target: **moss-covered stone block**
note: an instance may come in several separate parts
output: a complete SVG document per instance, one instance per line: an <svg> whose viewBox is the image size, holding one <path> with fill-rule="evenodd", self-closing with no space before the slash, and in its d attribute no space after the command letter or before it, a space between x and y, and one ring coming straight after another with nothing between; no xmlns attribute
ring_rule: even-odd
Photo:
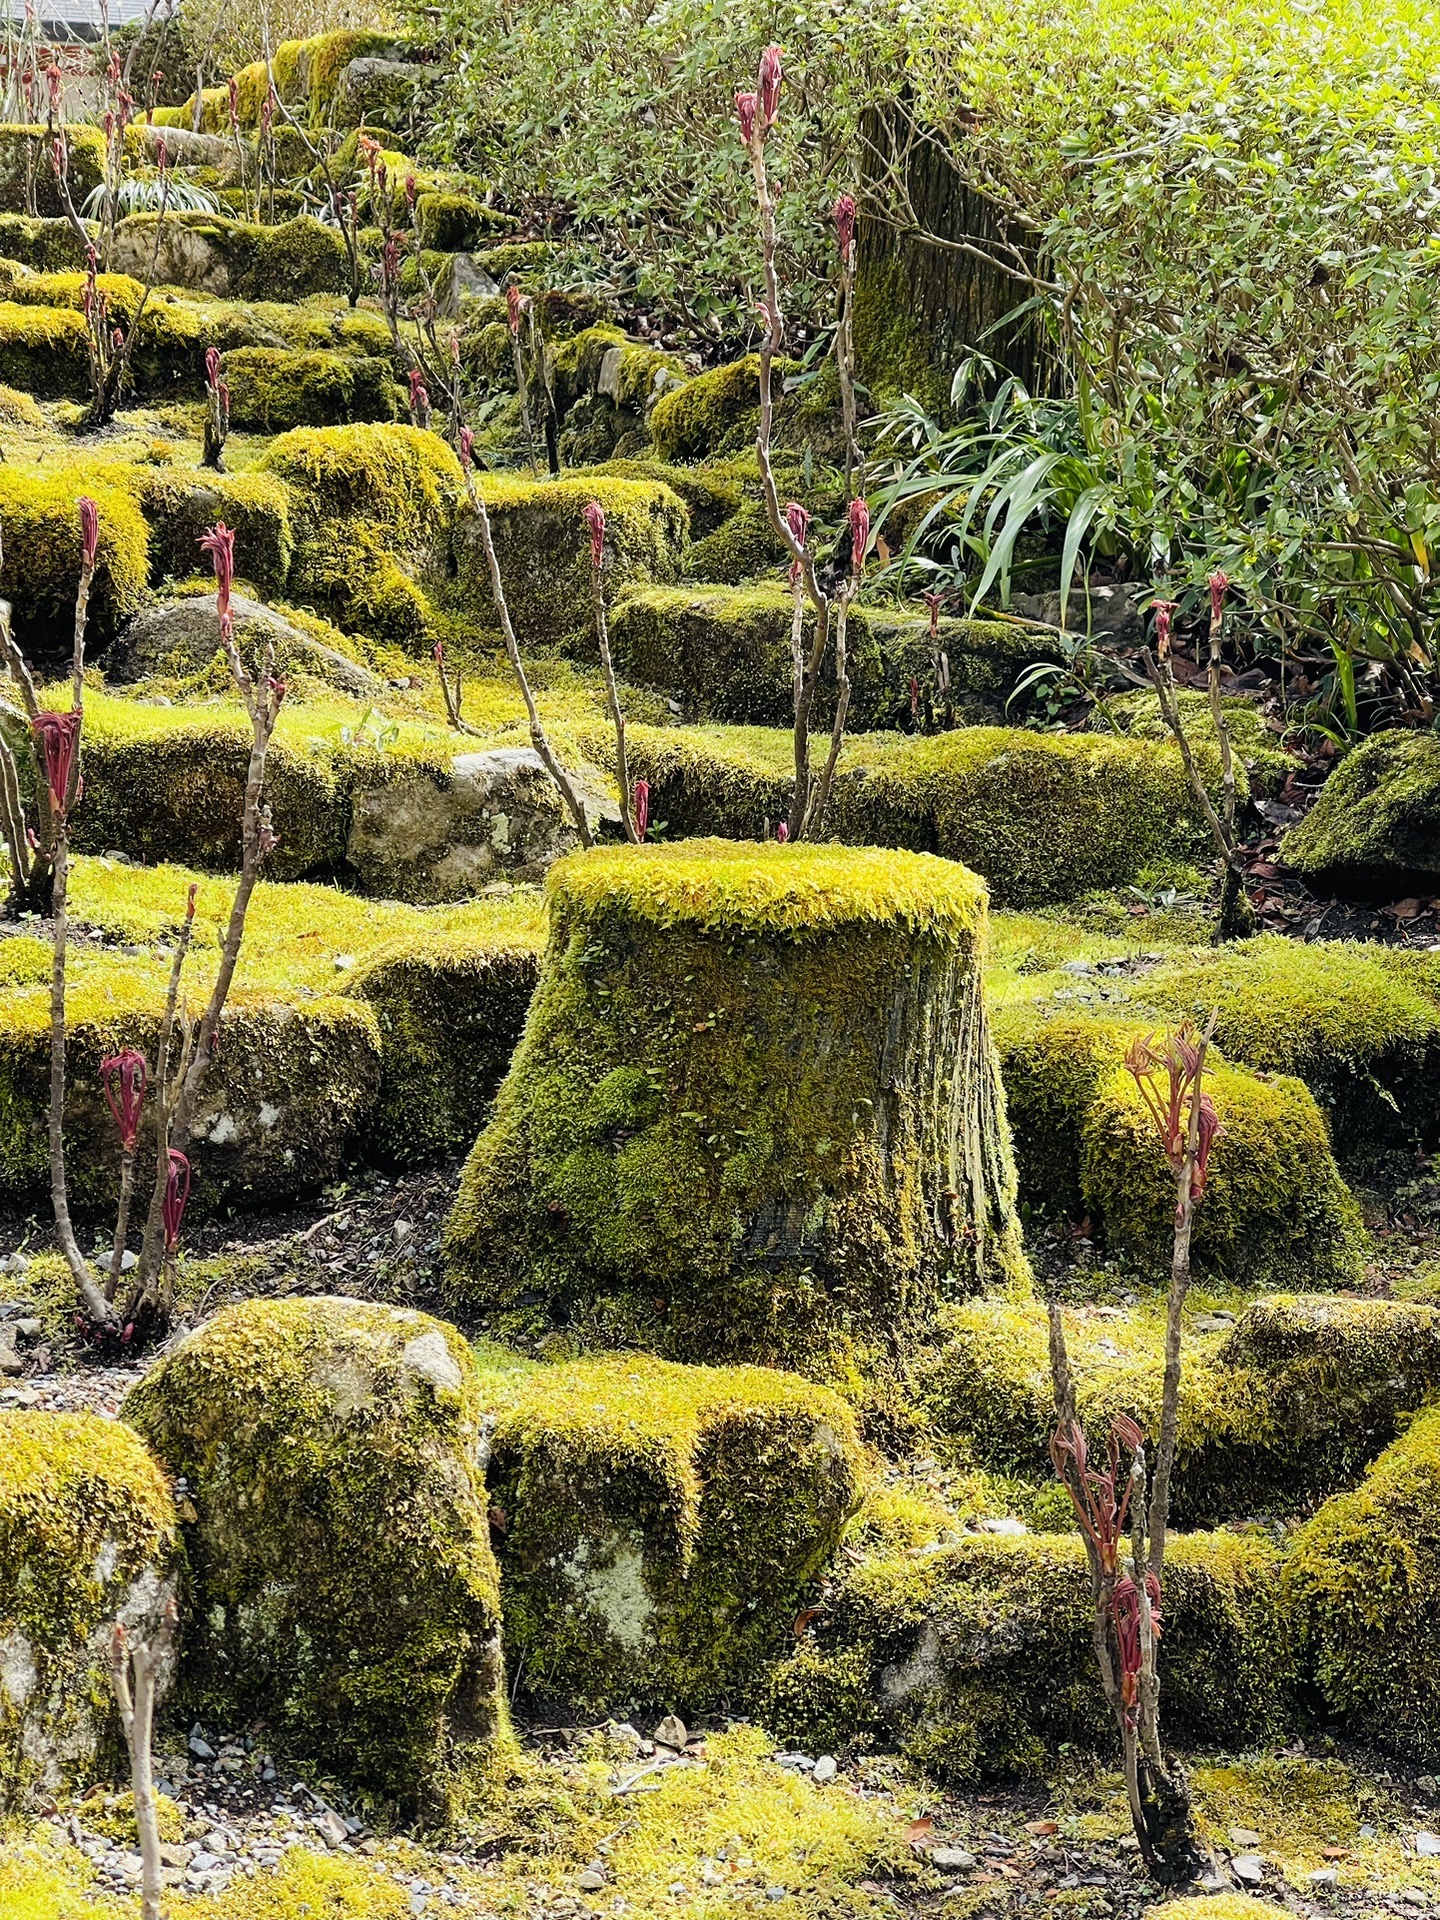
<svg viewBox="0 0 1440 1920"><path fill-rule="evenodd" d="M438 252L452 253L483 245L486 237L494 231L495 215L480 201L469 194L433 192L417 196L415 219L421 246Z"/></svg>
<svg viewBox="0 0 1440 1920"><path fill-rule="evenodd" d="M771 574L786 561L786 551L772 530L763 506L752 500L722 526L694 540L686 556L686 577L698 582L737 585L753 582L758 576Z"/></svg>
<svg viewBox="0 0 1440 1920"><path fill-rule="evenodd" d="M85 800L74 816L71 841L80 852L102 853L113 847L148 863L176 860L210 871L236 871L251 732L240 713L154 706L98 695L87 700L83 751L87 782ZM294 878L343 860L348 820L347 799L329 756L281 738L271 743L266 768L266 798L272 809L278 844L266 863L272 878Z"/></svg>
<svg viewBox="0 0 1440 1920"><path fill-rule="evenodd" d="M996 727L969 727L930 737L883 734L849 736L838 766L826 828L831 837L854 844L935 852L971 867L988 881L997 902L1010 906L1050 904L1093 890L1131 884L1146 867L1195 858L1211 843L1176 750L1100 735L1050 735ZM632 769L651 782L651 817L664 820L671 835L724 833L739 838L764 835L787 813L793 781L793 744L789 730L710 726L658 728L635 724L628 729ZM1201 754L1209 774L1219 770Z"/></svg>
<svg viewBox="0 0 1440 1920"><path fill-rule="evenodd" d="M223 475L156 467L143 475L138 498L149 532L150 579L153 585L190 578L205 561L199 541L219 519L235 530L241 576L265 594L281 594L286 583L293 551L289 490L275 477L248 471Z"/></svg>
<svg viewBox="0 0 1440 1920"><path fill-rule="evenodd" d="M290 350L259 347L235 350L225 356L224 371L231 393L231 425L238 430L277 434L295 427L341 425L357 421L391 421L402 415L401 396L389 358L360 357L325 351L301 353Z"/></svg>
<svg viewBox="0 0 1440 1920"><path fill-rule="evenodd" d="M89 604L89 634L92 647L103 646L142 603L148 578L148 530L132 492L102 467L68 466L29 468L8 464L0 465L0 518L4 531L4 590L11 603L15 633L22 646L68 645L73 634L75 599L82 559L78 498L89 494L100 512L98 561Z"/></svg>
<svg viewBox="0 0 1440 1920"><path fill-rule="evenodd" d="M373 1010L380 1034L382 1072L378 1096L365 1125L366 1151L390 1165L424 1165L464 1151L474 1140L518 1044L539 972L539 952L529 943L500 944L490 935L429 936L421 933L368 960L354 977L352 991Z"/></svg>
<svg viewBox="0 0 1440 1920"><path fill-rule="evenodd" d="M1312 1095L1299 1079L1251 1074L1216 1062L1205 1077L1223 1128L1212 1152L1204 1198L1196 1212L1192 1256L1196 1272L1258 1291L1287 1286L1325 1287L1356 1283L1363 1275L1366 1240L1359 1207L1335 1165L1325 1120ZM1118 1068L1100 1081L1082 1128L1081 1191L1093 1216L1102 1222L1107 1248L1129 1266L1158 1278L1167 1271L1173 1234L1174 1179L1133 1078Z"/></svg>
<svg viewBox="0 0 1440 1920"><path fill-rule="evenodd" d="M478 1454L483 1410L472 1354L454 1329L416 1312L323 1298L229 1307L181 1342L125 1400L121 1415L191 1489L185 1529L195 1609L179 1683L186 1709L228 1726L263 1718L276 1737L411 1810L458 1815L505 1726L498 1589Z"/></svg>
<svg viewBox="0 0 1440 1920"><path fill-rule="evenodd" d="M0 257L8 261L18 261L36 271L84 270L86 254L68 219L64 216L32 217L25 213L0 212ZM98 238L99 228L90 229Z"/></svg>
<svg viewBox="0 0 1440 1920"><path fill-rule="evenodd" d="M350 283L349 260L340 231L306 214L270 227L208 213L169 213L159 233L156 282L238 300L304 299L312 295L346 293ZM155 215L136 214L118 224L114 260L119 270L146 278L157 247Z"/></svg>
<svg viewBox="0 0 1440 1920"><path fill-rule="evenodd" d="M1285 1568L1286 1593L1304 1637L1306 1653L1325 1711L1360 1738L1428 1767L1440 1757L1440 1616L1434 1602L1440 1583L1440 1408L1430 1408L1384 1452L1358 1487L1336 1495L1296 1534Z"/></svg>
<svg viewBox="0 0 1440 1920"><path fill-rule="evenodd" d="M840 1572L827 1606L789 1662L774 1671L764 1712L777 1736L820 1751L894 1742L928 1770L957 1785L997 1775L1039 1773L1061 1749L1111 1750L1113 1722L1095 1677L1090 1579L1079 1535L978 1536L914 1557L875 1557ZM1164 1695L1168 1738L1233 1746L1272 1739L1290 1726L1299 1676L1277 1549L1266 1540L1223 1534L1172 1535L1166 1558Z"/></svg>
<svg viewBox="0 0 1440 1920"><path fill-rule="evenodd" d="M496 1539L509 1649L532 1693L594 1714L654 1707L692 1715L748 1700L761 1665L784 1649L803 1585L827 1560L864 1487L864 1466L852 1409L836 1393L769 1369L680 1366L629 1354L488 1375L483 1388L496 1422L487 1484L498 1509Z"/></svg>
<svg viewBox="0 0 1440 1920"><path fill-rule="evenodd" d="M1425 1305L1313 1295L1275 1295L1249 1305L1231 1329L1185 1330L1174 1507L1179 1524L1218 1524L1264 1512L1302 1513L1354 1481L1440 1387L1440 1311ZM995 1471L1052 1486L1048 1446L1055 1422L1045 1309L1036 1302L974 1301L947 1310L940 1340L915 1362L909 1395L959 1456ZM1076 1309L1067 1316L1067 1335L1082 1422L1094 1437L1122 1412L1158 1434L1163 1372L1163 1322L1158 1308L1127 1313Z"/></svg>
<svg viewBox="0 0 1440 1920"><path fill-rule="evenodd" d="M223 1018L219 1055L209 1069L188 1149L194 1172L191 1211L197 1220L223 1205L271 1205L315 1190L338 1172L379 1091L381 1047L374 1014L355 1000L331 994L291 995L234 990ZM97 1217L113 1206L119 1180L114 1127L103 1099L99 1064L125 1046L138 1046L153 1060L164 1004L164 959L77 954L72 961L67 1003L70 1039L66 1121L72 1203ZM0 989L0 1193L10 1205L32 1205L48 1190L49 985L22 983ZM152 1102L142 1139L141 1166L151 1150Z"/></svg>
<svg viewBox="0 0 1440 1920"><path fill-rule="evenodd" d="M33 186L35 212L49 219L65 214L51 160L54 130L41 124L11 124L0 126L0 205L11 214L27 214L30 208L26 182ZM105 163L105 136L98 125L70 123L63 132L67 152L69 192L76 206L80 206L103 180Z"/></svg>
<svg viewBox="0 0 1440 1920"><path fill-rule="evenodd" d="M590 502L598 502L606 513L607 592L613 597L630 584L673 578L678 571L688 524L684 503L664 485L645 481L609 479L592 483L589 478L531 481L500 475L484 475L476 480L488 513L512 619L521 642L530 646L575 642L588 656L596 651L589 537L583 514ZM474 517L466 511L455 528L462 603L487 623L497 627L487 565Z"/></svg>
<svg viewBox="0 0 1440 1920"><path fill-rule="evenodd" d="M468 1301L511 1313L525 1297L602 1340L639 1342L693 1358L787 1358L810 1368L837 1354L890 1347L925 1322L937 1299L1020 1271L1006 1128L977 973L985 923L984 888L962 868L922 857L803 845L783 847L706 841L654 848L597 850L557 862L546 879L552 930L541 982L493 1119L470 1154L447 1237L454 1287Z"/></svg>
<svg viewBox="0 0 1440 1920"><path fill-rule="evenodd" d="M657 452L666 460L697 460L753 441L759 403L759 355L750 355L694 377L659 400L650 414L650 429Z"/></svg>
<svg viewBox="0 0 1440 1920"><path fill-rule="evenodd" d="M655 587L628 593L614 608L610 629L616 660L627 677L678 697L689 719L782 726L793 717L792 595L781 583L763 583L747 587ZM848 723L858 730L909 724L911 677L928 687L934 678L928 619L901 611L857 605L850 611L847 640L851 689ZM975 715L985 705L997 718L1020 676L1030 665L1054 657L1053 642L1015 623L947 619L941 623L939 642L948 657L956 706ZM817 693L815 724L826 725L834 703L833 652L828 649ZM806 648L813 644L813 617L804 626Z"/></svg>
<svg viewBox="0 0 1440 1920"><path fill-rule="evenodd" d="M289 590L294 601L316 605L343 627L414 648L427 643L433 616L432 596L448 591L451 579L451 542L456 503L464 488L458 460L439 436L407 425L360 424L340 427L296 429L280 436L263 455L258 468L290 486L296 543Z"/></svg>
<svg viewBox="0 0 1440 1920"><path fill-rule="evenodd" d="M1407 890L1440 888L1440 734L1394 730L1380 732L1353 748L1328 779L1309 815L1285 836L1280 850L1285 863L1320 884L1342 890L1360 886L1394 895Z"/></svg>
<svg viewBox="0 0 1440 1920"><path fill-rule="evenodd" d="M8 298L0 301L0 381L43 399L84 399L88 392L86 328L82 317L73 310L23 304Z"/></svg>
<svg viewBox="0 0 1440 1920"><path fill-rule="evenodd" d="M86 1784L117 1759L122 1745L111 1685L111 1639L117 1620L138 1637L153 1635L175 1593L181 1560L174 1505L165 1478L140 1441L127 1428L97 1415L0 1411L0 1806L12 1807L30 1795Z"/></svg>

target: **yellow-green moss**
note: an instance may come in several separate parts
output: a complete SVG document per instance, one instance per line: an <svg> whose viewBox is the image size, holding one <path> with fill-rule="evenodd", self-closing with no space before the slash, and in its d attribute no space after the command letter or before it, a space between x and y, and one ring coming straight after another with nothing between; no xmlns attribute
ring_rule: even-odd
<svg viewBox="0 0 1440 1920"><path fill-rule="evenodd" d="M581 477L536 482L503 475L484 475L477 482L489 516L513 623L522 642L529 645L576 641L586 658L596 653L589 536L583 515L588 504L598 502L606 513L607 591L613 596L628 584L671 578L677 573L687 525L685 505L667 487L652 482ZM472 615L496 627L488 570L475 521L467 510L456 525L460 596Z"/></svg>
<svg viewBox="0 0 1440 1920"><path fill-rule="evenodd" d="M1354 1480L1418 1408L1440 1393L1440 1311L1401 1303L1282 1295L1250 1305L1229 1334L1186 1332L1174 1503L1180 1520L1224 1521L1268 1506L1294 1514ZM1049 1485L1048 1441L1055 1419L1045 1311L1035 1303L983 1301L954 1306L943 1317L941 1337L914 1367L909 1394L963 1458ZM1067 1315L1067 1333L1082 1420L1097 1438L1120 1412L1158 1433L1163 1356L1163 1311L1158 1304L1141 1312Z"/></svg>
<svg viewBox="0 0 1440 1920"><path fill-rule="evenodd" d="M1355 1283L1363 1273L1367 1242L1358 1205L1335 1165L1325 1121L1309 1090L1298 1079L1254 1074L1216 1062L1205 1079L1223 1129L1213 1148L1204 1196L1196 1211L1192 1255L1196 1273L1255 1290L1296 1285L1315 1288ZM1106 1247L1130 1267L1157 1281L1167 1273L1173 1234L1175 1181L1133 1077L1121 1067L1101 1079L1083 1119L1080 1182L1085 1205L1102 1225Z"/></svg>
<svg viewBox="0 0 1440 1920"><path fill-rule="evenodd" d="M349 1300L250 1302L223 1311L166 1357L124 1401L123 1416L190 1485L197 1516L185 1528L196 1603L179 1686L188 1709L233 1725L259 1717L310 1754L408 1805L459 1813L469 1789L468 1775L504 1731L497 1579L489 1544L486 1496L475 1462L482 1411L472 1356L455 1330L423 1315Z"/></svg>
<svg viewBox="0 0 1440 1920"><path fill-rule="evenodd" d="M53 1790L113 1758L116 1733L109 1673L109 1636L116 1617L141 1633L157 1627L173 1582L178 1558L174 1506L164 1478L141 1444L123 1427L94 1415L0 1412L0 1651L0 1805L38 1787Z"/></svg>
<svg viewBox="0 0 1440 1920"><path fill-rule="evenodd" d="M26 186L27 174L34 187L36 211L43 217L59 217L64 211L50 158L54 135L51 128L36 124L7 124L0 127L0 206L12 214L28 213ZM105 137L98 125L70 123L63 129L68 159L68 186L75 205L79 206L102 181L105 163Z"/></svg>
<svg viewBox="0 0 1440 1920"><path fill-rule="evenodd" d="M67 217L33 218L27 214L0 211L0 257L7 261L16 261L36 270L58 270L83 268L85 261L84 251ZM92 232L98 235L99 228L91 228Z"/></svg>
<svg viewBox="0 0 1440 1920"><path fill-rule="evenodd" d="M231 391L231 422L235 429L271 433L299 426L330 426L356 421L391 421L401 413L400 394L389 359L356 357L332 352L300 352L251 347L226 354L224 371Z"/></svg>
<svg viewBox="0 0 1440 1920"><path fill-rule="evenodd" d="M522 1659L527 1689L595 1713L658 1706L690 1716L751 1697L759 1665L784 1649L803 1584L828 1557L861 1493L864 1467L851 1409L830 1390L770 1369L682 1367L634 1354L488 1376L481 1388L496 1421L488 1485L505 1519L496 1541L510 1656Z"/></svg>
<svg viewBox="0 0 1440 1920"><path fill-rule="evenodd" d="M451 529L462 480L456 456L436 434L399 424L295 429L276 440L261 459L259 467L291 485L297 544L289 589L296 600L314 602L344 625L401 645L421 645L430 631L433 614L429 595L445 591L449 583Z"/></svg>
<svg viewBox="0 0 1440 1920"><path fill-rule="evenodd" d="M1440 1408L1431 1408L1382 1454L1358 1488L1335 1496L1297 1534L1285 1568L1286 1588L1304 1632L1308 1656L1325 1710L1363 1738L1429 1766L1440 1756L1440 1645L1433 1597L1440 1574Z"/></svg>
<svg viewBox="0 0 1440 1920"><path fill-rule="evenodd" d="M1281 851L1286 864L1328 885L1344 889L1359 883L1387 887L1393 893L1407 887L1440 885L1440 735L1388 729L1355 746L1330 776L1307 817L1284 836Z"/></svg>
<svg viewBox="0 0 1440 1920"><path fill-rule="evenodd" d="M0 375L6 384L40 397L81 399L88 393L86 330L83 318L72 309L20 304L9 298L0 301Z"/></svg>
<svg viewBox="0 0 1440 1920"><path fill-rule="evenodd" d="M1146 1909L1145 1920L1270 1920L1286 1911L1282 1906L1235 1892L1176 1899L1167 1899Z"/></svg>
<svg viewBox="0 0 1440 1920"><path fill-rule="evenodd" d="M1090 1580L1078 1535L975 1536L918 1557L872 1558L837 1571L826 1608L792 1658L773 1673L765 1712L779 1737L832 1751L893 1741L927 1770L957 1783L1000 1774L1040 1772L1059 1747L1109 1748L1114 1724L1095 1678ZM1165 1571L1165 1703L1170 1738L1200 1742L1265 1740L1286 1725L1299 1675L1280 1578L1281 1556L1269 1542L1222 1533L1171 1536Z"/></svg>
<svg viewBox="0 0 1440 1920"><path fill-rule="evenodd" d="M151 579L156 583L190 577L205 560L198 541L220 519L235 531L240 576L266 594L279 594L285 585L294 548L288 487L275 477L250 471L224 475L157 467L146 474L140 486L140 504L149 529Z"/></svg>
<svg viewBox="0 0 1440 1920"><path fill-rule="evenodd" d="M827 833L851 844L919 849L964 862L988 881L996 898L1015 907L1072 899L1095 888L1129 884L1147 865L1195 855L1207 845L1203 824L1177 753L1169 748L1098 735L1044 735L1016 729L972 727L928 738L892 734L850 735L838 763ZM656 728L635 724L628 729L632 769L651 783L651 816L666 821L670 834L704 833L754 837L788 814L793 778L793 745L789 730L709 726Z"/></svg>
<svg viewBox="0 0 1440 1920"><path fill-rule="evenodd" d="M782 726L793 716L792 596L778 581L742 588L709 586L644 588L628 593L615 607L610 628L617 662L630 678L678 696L690 718ZM849 613L848 653L851 694L847 723L858 730L909 724L911 677L931 685L933 652L926 618L891 608L856 606ZM941 630L957 707L987 700L997 714L1025 668L1054 654L1051 643L1021 626L989 621L946 620ZM815 725L827 725L834 701L833 661L828 651L817 694ZM813 620L806 622L807 648L813 639Z"/></svg>
<svg viewBox="0 0 1440 1920"><path fill-rule="evenodd" d="M89 494L100 509L98 561L89 606L91 644L103 644L141 604L148 577L148 535L144 519L131 492L99 467L86 469L77 463L52 470L0 465L0 518L4 531L3 569L0 573L0 589L11 602L16 633L22 644L66 639L73 630L75 597L82 557L78 499Z"/></svg>
<svg viewBox="0 0 1440 1920"><path fill-rule="evenodd" d="M660 457L673 460L697 459L741 445L753 437L759 402L759 356L751 355L699 375L657 400L650 416L651 434Z"/></svg>
<svg viewBox="0 0 1440 1920"><path fill-rule="evenodd" d="M706 1359L785 1355L806 1369L855 1344L888 1346L925 1317L937 1295L1016 1270L1008 1143L978 989L984 893L971 874L931 858L819 847L694 842L662 848L598 850L557 862L548 875L551 943L524 1037L487 1129L469 1159L448 1233L455 1284L468 1298L512 1310L527 1292L575 1325Z"/></svg>
<svg viewBox="0 0 1440 1920"><path fill-rule="evenodd" d="M1298 755L1286 750L1278 733L1272 732L1254 701L1236 695L1222 701L1234 753L1246 769L1252 794L1272 796L1283 786L1288 776L1304 764ZM1107 700L1106 711L1131 736L1164 741L1172 737L1155 695L1146 689ZM1207 693L1181 690L1176 697L1188 739L1213 746L1217 739Z"/></svg>

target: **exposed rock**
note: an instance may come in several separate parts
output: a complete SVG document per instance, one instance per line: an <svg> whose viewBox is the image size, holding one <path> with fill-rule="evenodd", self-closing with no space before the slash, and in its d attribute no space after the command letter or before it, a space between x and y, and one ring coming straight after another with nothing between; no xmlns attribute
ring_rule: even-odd
<svg viewBox="0 0 1440 1920"><path fill-rule="evenodd" d="M454 255L438 297L442 317L456 317L467 300L496 298L501 291L499 283L479 264L475 255L461 250Z"/></svg>
<svg viewBox="0 0 1440 1920"><path fill-rule="evenodd" d="M578 835L557 790L533 748L505 747L467 752L454 757L448 779L423 766L396 766L382 782L355 791L346 855L368 892L421 903L464 898L497 877L536 878L560 855L578 846ZM619 810L602 777L593 767L568 767L593 829L619 823Z"/></svg>
<svg viewBox="0 0 1440 1920"><path fill-rule="evenodd" d="M421 1314L339 1299L316 1298L230 1307L187 1338L125 1399L123 1414L190 1485L198 1517L188 1534L196 1617L180 1680L187 1709L230 1725L262 1720L297 1748L408 1805L457 1812L503 1721L497 1582L488 1540L486 1493L475 1464L481 1414L471 1351L454 1330Z"/></svg>
<svg viewBox="0 0 1440 1920"><path fill-rule="evenodd" d="M1012 597L1011 609L1022 618L1056 629L1064 625L1069 632L1083 634L1088 630L1094 636L1122 645L1137 645L1144 639L1145 626L1141 608L1150 596L1150 589L1144 586L1104 585L1091 588L1088 593L1072 587L1062 624L1061 595L1057 592Z"/></svg>
<svg viewBox="0 0 1440 1920"><path fill-rule="evenodd" d="M379 127L399 133L407 128L422 90L434 82L431 72L417 63L371 55L352 58L340 75L337 99L337 125Z"/></svg>
<svg viewBox="0 0 1440 1920"><path fill-rule="evenodd" d="M167 600L135 617L116 641L113 671L124 679L137 680L150 675L185 676L204 670L220 648L219 620L213 597L207 595ZM344 691L369 699L382 691L382 682L365 667L317 640L261 602L236 593L232 598L237 642L243 656L273 640L279 657L297 659Z"/></svg>

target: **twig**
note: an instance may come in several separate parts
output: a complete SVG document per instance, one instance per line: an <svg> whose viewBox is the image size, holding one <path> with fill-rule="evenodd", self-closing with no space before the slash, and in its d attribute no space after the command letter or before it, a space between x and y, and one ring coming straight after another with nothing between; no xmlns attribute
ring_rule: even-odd
<svg viewBox="0 0 1440 1920"><path fill-rule="evenodd" d="M116 1624L112 1638L112 1679L131 1768L132 1794L141 1858L141 1920L161 1920L162 1864L152 1759L152 1729L158 1679L170 1654L176 1633L177 1611L173 1598L167 1602L160 1624L152 1640L133 1640L120 1622Z"/></svg>

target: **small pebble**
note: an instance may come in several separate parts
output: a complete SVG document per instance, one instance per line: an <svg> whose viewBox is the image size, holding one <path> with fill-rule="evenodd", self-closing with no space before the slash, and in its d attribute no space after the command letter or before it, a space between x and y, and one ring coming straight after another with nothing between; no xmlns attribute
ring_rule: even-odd
<svg viewBox="0 0 1440 1920"><path fill-rule="evenodd" d="M824 1755L816 1760L813 1771L813 1779L818 1784L825 1784L834 1779L838 1771L838 1764L832 1756Z"/></svg>

